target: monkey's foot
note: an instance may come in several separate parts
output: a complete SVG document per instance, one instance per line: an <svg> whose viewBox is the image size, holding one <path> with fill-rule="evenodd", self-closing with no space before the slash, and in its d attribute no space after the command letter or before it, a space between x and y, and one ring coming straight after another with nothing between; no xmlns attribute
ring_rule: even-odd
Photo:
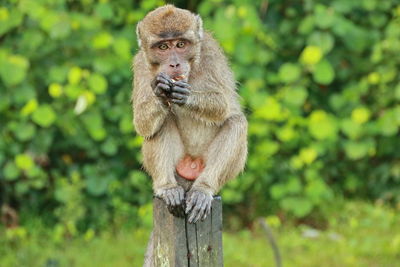
<svg viewBox="0 0 400 267"><path fill-rule="evenodd" d="M185 216L184 209L184 197L185 193L183 188L181 186L171 187L173 188L164 189L158 196L162 198L167 205L168 209L170 213L177 217L183 217Z"/></svg>
<svg viewBox="0 0 400 267"><path fill-rule="evenodd" d="M188 218L189 223L195 223L200 219L204 220L210 212L211 210L211 206L213 198L212 194L210 193L206 193L202 191L194 189L193 189L188 192L188 195L186 201L186 211L185 209L186 214L190 213L189 216L189 220Z"/></svg>

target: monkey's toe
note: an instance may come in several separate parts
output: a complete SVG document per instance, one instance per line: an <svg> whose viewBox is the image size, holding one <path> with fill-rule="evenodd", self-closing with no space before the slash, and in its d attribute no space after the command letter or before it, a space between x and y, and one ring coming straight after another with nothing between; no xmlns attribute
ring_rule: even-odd
<svg viewBox="0 0 400 267"><path fill-rule="evenodd" d="M168 206L177 206L182 204L184 199L184 189L180 186L176 186L176 187L165 189L161 195L161 196Z"/></svg>
<svg viewBox="0 0 400 267"><path fill-rule="evenodd" d="M189 223L195 223L200 219L204 220L210 212L213 198L211 194L208 194L201 191L195 190L190 192L189 192L187 201L186 206L186 213L190 212L189 217L188 219Z"/></svg>

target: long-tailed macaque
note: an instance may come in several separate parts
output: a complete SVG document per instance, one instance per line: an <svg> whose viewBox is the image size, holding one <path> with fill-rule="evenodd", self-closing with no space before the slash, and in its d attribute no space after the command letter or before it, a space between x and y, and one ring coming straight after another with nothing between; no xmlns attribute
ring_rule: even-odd
<svg viewBox="0 0 400 267"><path fill-rule="evenodd" d="M203 31L202 21L200 17L186 10L177 8L172 5L167 5L150 12L137 26L137 36L140 49L134 59L133 68L134 76L133 95L134 124L137 133L145 138L142 149L144 167L153 179L153 187L155 195L161 197L169 207L170 211L176 215L181 215L184 210L188 215L188 221L192 223L205 218L210 211L212 199L226 181L235 177L244 167L247 155L247 121L241 110L233 74L221 49L210 33ZM190 180L190 186L184 189L182 180Z"/></svg>

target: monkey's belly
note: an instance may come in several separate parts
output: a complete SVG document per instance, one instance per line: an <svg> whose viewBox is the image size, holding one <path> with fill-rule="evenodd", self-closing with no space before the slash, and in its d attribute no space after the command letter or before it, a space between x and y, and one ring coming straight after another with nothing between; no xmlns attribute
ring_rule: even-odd
<svg viewBox="0 0 400 267"><path fill-rule="evenodd" d="M189 155L193 157L197 157L201 158L205 155L210 144L214 139L218 131L219 127L212 125L207 125L204 123L194 119L190 117L182 116L179 119L178 124L179 132L184 146L185 154Z"/></svg>
<svg viewBox="0 0 400 267"><path fill-rule="evenodd" d="M200 174L203 170L205 166L203 160L200 158L192 158L191 156L187 155L184 158L179 161L176 167L176 172L182 177L188 180L195 180Z"/></svg>

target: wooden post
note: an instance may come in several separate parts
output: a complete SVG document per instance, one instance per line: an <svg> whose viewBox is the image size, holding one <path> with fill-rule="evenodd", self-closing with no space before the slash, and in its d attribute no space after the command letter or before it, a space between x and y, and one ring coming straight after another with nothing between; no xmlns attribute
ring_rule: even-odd
<svg viewBox="0 0 400 267"><path fill-rule="evenodd" d="M164 202L158 198L154 198L153 205L153 223L154 227L153 232L153 255L154 267L223 267L222 234L222 208L221 197L218 196L213 199L211 212L205 220L192 224L188 223L186 218L178 218L170 214Z"/></svg>

